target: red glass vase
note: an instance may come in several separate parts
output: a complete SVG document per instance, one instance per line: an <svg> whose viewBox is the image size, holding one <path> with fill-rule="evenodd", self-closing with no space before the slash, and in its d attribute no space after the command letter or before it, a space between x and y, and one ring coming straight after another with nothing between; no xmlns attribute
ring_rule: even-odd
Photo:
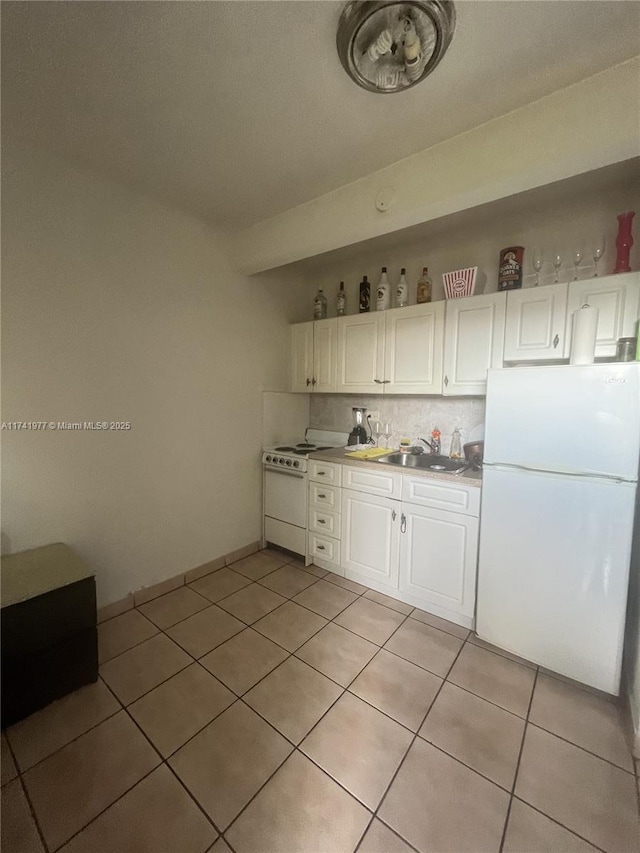
<svg viewBox="0 0 640 853"><path fill-rule="evenodd" d="M616 239L617 255L614 273L622 273L632 271L629 263L630 251L634 241L631 232L633 218L635 215L635 210L617 215L618 223L618 234Z"/></svg>

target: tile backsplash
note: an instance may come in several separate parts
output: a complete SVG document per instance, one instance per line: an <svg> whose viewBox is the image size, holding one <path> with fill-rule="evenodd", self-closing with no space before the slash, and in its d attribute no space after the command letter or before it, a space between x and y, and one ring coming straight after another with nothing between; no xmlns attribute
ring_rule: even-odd
<svg viewBox="0 0 640 853"><path fill-rule="evenodd" d="M460 428L463 444L470 439L470 432L475 431L471 439L478 439L477 431L484 428L485 412L485 397L456 397L402 396L378 396L331 394L315 394L311 397L310 412L310 426L319 429L350 431L353 425L352 407L365 407L369 411L380 411L380 421L390 421L392 426L392 436L387 445L392 448L398 447L401 438L408 438L415 444L418 437L430 438L431 431L436 427L442 432L442 452L448 456L453 429Z"/></svg>

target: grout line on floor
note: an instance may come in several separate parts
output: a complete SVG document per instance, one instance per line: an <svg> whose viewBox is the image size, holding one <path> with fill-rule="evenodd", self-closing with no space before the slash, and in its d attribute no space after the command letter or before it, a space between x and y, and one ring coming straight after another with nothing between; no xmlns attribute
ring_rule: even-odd
<svg viewBox="0 0 640 853"><path fill-rule="evenodd" d="M30 814L43 847L45 853L49 853L50 848L46 841L32 801L22 774L18 769L18 765L13 751L9 744L9 748L12 754L17 773L17 775L13 781L15 781L20 785L27 803Z"/></svg>
<svg viewBox="0 0 640 853"><path fill-rule="evenodd" d="M375 816L382 820L379 816L379 811L383 804L409 753L414 745L419 732L438 698L448 676L456 662L464 646L463 642L440 685L426 711L410 743L403 757L391 778L374 812ZM404 836L399 836L405 840Z"/></svg>
<svg viewBox="0 0 640 853"><path fill-rule="evenodd" d="M511 801L516 800L529 807L539 814L548 819L555 824L586 843L601 853L607 853L607 851L599 846L591 840L579 834L574 830L563 824L561 822L547 814L521 797L514 794Z"/></svg>

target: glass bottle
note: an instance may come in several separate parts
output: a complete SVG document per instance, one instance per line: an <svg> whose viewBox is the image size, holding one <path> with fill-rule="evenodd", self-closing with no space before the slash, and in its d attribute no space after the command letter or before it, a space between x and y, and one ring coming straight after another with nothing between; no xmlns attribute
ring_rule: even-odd
<svg viewBox="0 0 640 853"><path fill-rule="evenodd" d="M344 281L341 281L339 287L336 303L337 316L343 316L345 313L346 301L346 297L344 287Z"/></svg>
<svg viewBox="0 0 640 853"><path fill-rule="evenodd" d="M364 275L362 281L359 286L359 313L365 313L370 311L370 284L366 275Z"/></svg>
<svg viewBox="0 0 640 853"><path fill-rule="evenodd" d="M387 268L382 266L380 281L377 288L376 311L387 310L390 306L390 286L387 274Z"/></svg>
<svg viewBox="0 0 640 853"><path fill-rule="evenodd" d="M405 268L401 268L401 272L400 279L396 288L396 307L405 307L408 303L408 287L405 276L406 270Z"/></svg>
<svg viewBox="0 0 640 853"><path fill-rule="evenodd" d="M449 457L454 459L458 459L462 458L461 434L459 428L455 428L453 432L451 441Z"/></svg>
<svg viewBox="0 0 640 853"><path fill-rule="evenodd" d="M314 299L314 309L313 316L314 320L324 319L327 315L327 300L322 289L319 289Z"/></svg>
<svg viewBox="0 0 640 853"><path fill-rule="evenodd" d="M431 302L432 296L432 280L428 274L428 267L425 266L422 271L422 275L417 284L417 303L426 303Z"/></svg>

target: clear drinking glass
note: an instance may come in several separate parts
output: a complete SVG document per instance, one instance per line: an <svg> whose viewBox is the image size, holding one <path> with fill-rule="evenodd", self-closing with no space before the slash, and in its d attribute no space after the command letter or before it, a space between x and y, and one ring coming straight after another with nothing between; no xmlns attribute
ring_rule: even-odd
<svg viewBox="0 0 640 853"><path fill-rule="evenodd" d="M553 257L553 265L555 272L554 283L559 283L559 271L561 267L563 262L561 254L558 252L556 252Z"/></svg>
<svg viewBox="0 0 640 853"><path fill-rule="evenodd" d="M383 433L382 426L381 422L377 421L373 423L373 435L375 436L375 440L376 446L379 446L379 439L382 433Z"/></svg>
<svg viewBox="0 0 640 853"><path fill-rule="evenodd" d="M389 422L385 422L383 425L382 434L385 439L385 447L388 447L388 443L390 438L392 434L392 424Z"/></svg>
<svg viewBox="0 0 640 853"><path fill-rule="evenodd" d="M574 275L574 281L578 279L578 271L579 265L583 257L582 250L577 250L573 253Z"/></svg>
<svg viewBox="0 0 640 853"><path fill-rule="evenodd" d="M542 268L544 260L542 250L535 250L533 254L532 261L532 265L535 271L536 275L534 286L539 286L540 271Z"/></svg>
<svg viewBox="0 0 640 853"><path fill-rule="evenodd" d="M605 241L603 237L600 237L593 241L592 255L594 262L595 271L594 272L594 277L598 277L598 262L602 257L604 253L605 247Z"/></svg>

